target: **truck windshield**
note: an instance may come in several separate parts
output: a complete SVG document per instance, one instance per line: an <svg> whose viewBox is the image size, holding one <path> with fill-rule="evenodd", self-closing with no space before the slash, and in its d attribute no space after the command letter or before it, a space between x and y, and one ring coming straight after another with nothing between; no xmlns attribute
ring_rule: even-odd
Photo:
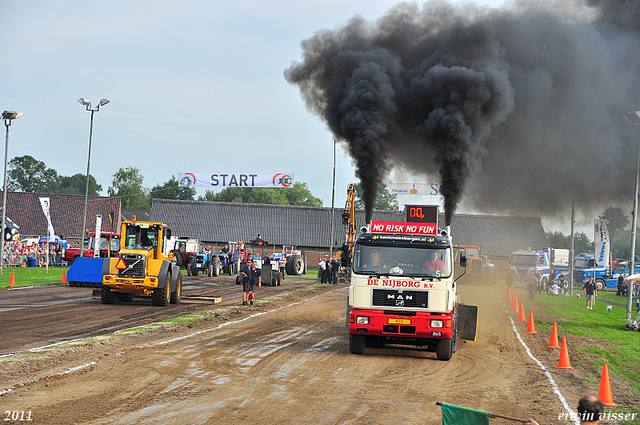
<svg viewBox="0 0 640 425"><path fill-rule="evenodd" d="M463 248L466 250L466 254L468 258L479 258L480 256L479 249L476 247L460 247Z"/></svg>
<svg viewBox="0 0 640 425"><path fill-rule="evenodd" d="M109 244L109 236L105 235L100 238L100 250L106 251ZM112 236L111 241L111 251L118 251L120 244L120 238ZM90 236L88 247L88 249L95 249L95 238Z"/></svg>
<svg viewBox="0 0 640 425"><path fill-rule="evenodd" d="M589 260L582 258L576 258L574 261L574 267L579 268L586 268L587 266L587 261Z"/></svg>
<svg viewBox="0 0 640 425"><path fill-rule="evenodd" d="M416 249L415 247L409 248L363 245L357 244L355 249L353 263L353 272L359 274L398 275L416 277L448 277L451 273L451 264L449 248L440 249L428 248Z"/></svg>
<svg viewBox="0 0 640 425"><path fill-rule="evenodd" d="M530 267L538 265L539 257L538 255L530 255L516 254L512 256L511 264L517 266L526 266Z"/></svg>

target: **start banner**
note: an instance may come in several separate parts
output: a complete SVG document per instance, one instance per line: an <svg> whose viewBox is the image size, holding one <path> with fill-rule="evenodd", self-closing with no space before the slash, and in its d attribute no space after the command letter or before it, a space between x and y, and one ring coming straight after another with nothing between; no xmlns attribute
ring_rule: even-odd
<svg viewBox="0 0 640 425"><path fill-rule="evenodd" d="M259 174L257 173L178 173L178 187L214 187L218 188L235 187L268 187L272 188L283 187L292 187L294 183L294 173Z"/></svg>

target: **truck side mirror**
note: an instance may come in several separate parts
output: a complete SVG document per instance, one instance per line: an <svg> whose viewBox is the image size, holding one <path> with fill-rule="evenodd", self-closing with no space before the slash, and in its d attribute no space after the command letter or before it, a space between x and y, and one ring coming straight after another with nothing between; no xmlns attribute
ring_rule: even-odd
<svg viewBox="0 0 640 425"><path fill-rule="evenodd" d="M171 237L171 229L167 228L166 229L165 234L167 239L170 239Z"/></svg>
<svg viewBox="0 0 640 425"><path fill-rule="evenodd" d="M460 250L460 266L464 268L468 267L467 266L467 261L466 248L465 250L464 248Z"/></svg>

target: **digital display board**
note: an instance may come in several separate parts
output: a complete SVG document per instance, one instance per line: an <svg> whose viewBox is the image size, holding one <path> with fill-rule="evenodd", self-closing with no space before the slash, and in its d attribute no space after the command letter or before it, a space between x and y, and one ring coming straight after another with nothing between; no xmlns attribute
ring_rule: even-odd
<svg viewBox="0 0 640 425"><path fill-rule="evenodd" d="M405 221L412 223L423 223L436 224L437 226L438 220L438 206L426 205L405 205Z"/></svg>

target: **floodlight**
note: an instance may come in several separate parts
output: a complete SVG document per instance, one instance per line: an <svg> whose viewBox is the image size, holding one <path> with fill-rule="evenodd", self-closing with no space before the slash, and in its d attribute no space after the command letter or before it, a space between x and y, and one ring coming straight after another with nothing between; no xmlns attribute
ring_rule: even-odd
<svg viewBox="0 0 640 425"><path fill-rule="evenodd" d="M19 111L4 111L2 114L2 119L7 120L11 120L16 119L24 115L25 114Z"/></svg>
<svg viewBox="0 0 640 425"><path fill-rule="evenodd" d="M90 106L91 102L89 99L81 98L77 100L79 103L85 106Z"/></svg>
<svg viewBox="0 0 640 425"><path fill-rule="evenodd" d="M108 99L104 99L104 98L100 100L99 105L99 106L103 106L109 103L110 101Z"/></svg>
<svg viewBox="0 0 640 425"><path fill-rule="evenodd" d="M627 122L633 125L640 125L640 111L637 111L626 114L624 118Z"/></svg>

